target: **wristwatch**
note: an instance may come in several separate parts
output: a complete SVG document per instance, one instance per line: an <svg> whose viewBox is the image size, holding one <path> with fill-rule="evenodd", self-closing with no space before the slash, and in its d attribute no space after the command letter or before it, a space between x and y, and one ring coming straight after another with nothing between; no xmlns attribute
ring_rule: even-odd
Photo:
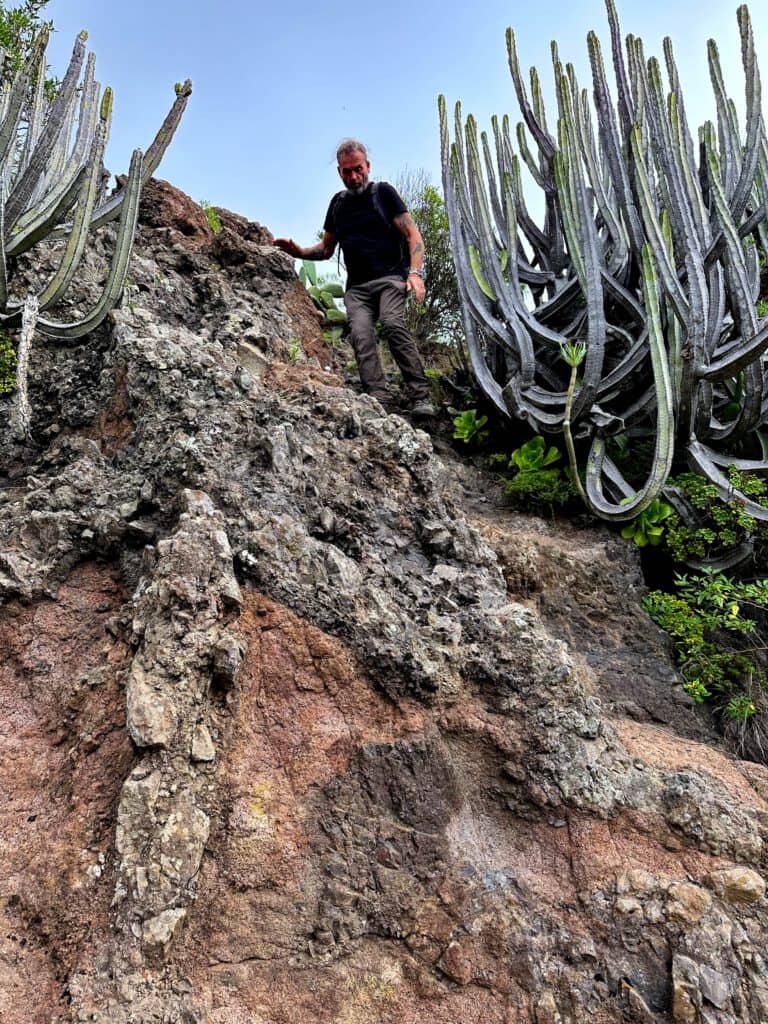
<svg viewBox="0 0 768 1024"><path fill-rule="evenodd" d="M421 268L415 269L417 268L409 268L408 272L408 276L412 275L416 275L423 279L424 279L425 275L425 271Z"/></svg>

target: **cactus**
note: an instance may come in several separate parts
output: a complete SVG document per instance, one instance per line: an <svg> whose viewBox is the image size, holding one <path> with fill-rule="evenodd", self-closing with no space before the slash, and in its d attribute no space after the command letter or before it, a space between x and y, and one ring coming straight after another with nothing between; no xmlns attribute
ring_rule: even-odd
<svg viewBox="0 0 768 1024"><path fill-rule="evenodd" d="M709 41L708 54L717 123L705 122L695 138L690 131L671 41L664 40L664 61L646 57L641 39L628 35L623 46L614 1L606 0L616 98L612 96L597 35L588 34L593 100L551 44L558 113L555 134L549 130L537 72L530 70L530 96L521 72L512 29L507 34L509 65L522 118L512 142L509 119L492 119L491 137L456 108L452 142L444 97L439 99L444 189L471 364L480 389L503 415L527 420L535 432L572 432L587 452L583 498L594 514L619 523L635 519L663 493L674 461L684 460L713 483L727 500L741 499L754 517L768 520L768 509L735 492L724 471L730 465L768 476L758 433L768 420L768 319L758 317L759 255L768 252L768 143L761 113L761 88L748 7L737 9L744 74L746 119L743 131L723 80L716 43ZM607 453L607 438L655 436L655 455L645 484L636 488L625 479ZM542 226L534 222L522 193L522 165L544 195ZM575 342L586 347L578 384L560 359L564 347ZM577 449L568 443L574 474Z"/></svg>
<svg viewBox="0 0 768 1024"><path fill-rule="evenodd" d="M124 285L136 226L141 188L157 167L179 122L192 89L189 81L176 86L176 98L161 128L145 153L134 150L126 183L106 200L102 198L103 157L110 129L113 99L109 87L102 91L94 76L95 64L93 53L86 56L86 32L81 32L76 39L70 63L56 95L49 99L43 89L48 29L44 28L31 50L28 60L12 78L0 81L0 328L18 328L16 430L22 435L28 434L30 415L27 382L29 351L35 331L56 339L78 339L98 326L119 298ZM61 321L47 314L66 295L83 258L90 231L119 217L114 253L103 292L92 309L78 320ZM19 297L9 294L8 257L17 257L45 238L65 240L59 266L37 294Z"/></svg>

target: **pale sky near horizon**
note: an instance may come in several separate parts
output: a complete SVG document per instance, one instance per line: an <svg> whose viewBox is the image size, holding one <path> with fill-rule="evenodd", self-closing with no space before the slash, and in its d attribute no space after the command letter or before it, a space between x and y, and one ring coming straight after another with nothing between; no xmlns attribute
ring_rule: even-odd
<svg viewBox="0 0 768 1024"><path fill-rule="evenodd" d="M550 39L558 40L561 59L575 63L582 86L590 86L585 35L594 28L608 55L609 38L603 0L536 0L532 3L487 0L476 8L431 0L366 4L296 0L283 4L229 0L216 5L189 0L105 4L103 0L52 0L43 13L57 29L48 54L55 73L63 74L77 30L88 29L99 81L115 89L115 106L106 164L115 174L126 171L133 146L147 147L173 99L173 83L191 77L194 90L180 128L157 173L195 198L236 211L304 244L312 242L323 221L330 196L341 187L333 158L337 141L346 136L360 137L370 146L373 178L394 180L403 169L424 169L436 184L441 180L436 96L443 92L451 109L456 99L488 129L491 115L508 113L515 124L519 114L507 65L505 29L514 27L521 67L536 66L551 97ZM643 37L647 53L662 56L661 39L672 36L690 119L695 124L715 115L706 59L706 39L717 39L730 94L740 100L744 93L735 0L617 0L623 33ZM752 2L750 10L768 91L768 4ZM550 125L555 123L554 104L549 102Z"/></svg>

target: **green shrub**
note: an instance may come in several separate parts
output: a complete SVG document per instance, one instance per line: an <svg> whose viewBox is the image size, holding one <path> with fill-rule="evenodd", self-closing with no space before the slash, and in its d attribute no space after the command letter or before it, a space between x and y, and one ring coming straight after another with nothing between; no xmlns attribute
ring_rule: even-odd
<svg viewBox="0 0 768 1024"><path fill-rule="evenodd" d="M735 580L721 573L705 572L700 575L680 575L675 578L676 594L653 590L642 602L651 617L671 638L686 692L698 703L709 702L732 735L736 729L739 745L751 756L762 755L765 734L768 729L768 695L766 673L765 638L760 631L768 610L768 579L749 582Z"/></svg>
<svg viewBox="0 0 768 1024"><path fill-rule="evenodd" d="M499 468L505 480L505 493L514 500L518 506L532 510L564 506L576 496L577 491L567 473L553 464L562 458L561 452L554 446L547 448L544 438L538 435L508 455L494 455L488 460L489 466Z"/></svg>
<svg viewBox="0 0 768 1024"><path fill-rule="evenodd" d="M676 512L666 520L665 545L675 561L685 564L694 560L712 561L729 553L745 542L758 542L758 546L763 545L768 537L768 525L758 521L747 512L742 501L737 498L729 502L722 501L715 486L696 474L684 473L669 482L682 496L691 512L686 523ZM768 489L764 480L730 467L727 476L734 488L759 504L768 506Z"/></svg>
<svg viewBox="0 0 768 1024"><path fill-rule="evenodd" d="M478 417L476 409L469 409L459 412L453 408L449 408L449 412L453 417L454 432L452 437L469 445L481 445L488 439L488 431L484 429L489 420L486 414Z"/></svg>
<svg viewBox="0 0 768 1024"><path fill-rule="evenodd" d="M13 346L7 335L0 333L0 394L6 394L12 392L16 387L16 354Z"/></svg>
<svg viewBox="0 0 768 1024"><path fill-rule="evenodd" d="M621 534L625 539L632 539L638 547L643 547L647 545L656 546L661 544L665 528L664 523L673 513L672 507L659 499L655 500L631 523L622 529Z"/></svg>
<svg viewBox="0 0 768 1024"><path fill-rule="evenodd" d="M205 200L201 200L199 204L205 213L208 224L214 234L218 234L222 229L222 224L217 212L211 204Z"/></svg>

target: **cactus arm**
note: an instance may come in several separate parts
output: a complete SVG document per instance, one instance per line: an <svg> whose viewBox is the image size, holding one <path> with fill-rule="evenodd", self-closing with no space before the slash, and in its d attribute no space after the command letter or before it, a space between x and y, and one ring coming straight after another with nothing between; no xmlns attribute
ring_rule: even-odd
<svg viewBox="0 0 768 1024"><path fill-rule="evenodd" d="M733 296L733 313L742 335L753 336L757 334L758 327L751 286L745 260L741 241L731 215L720 178L718 162L713 145L711 133L705 133L705 148L708 164L711 193L725 242L728 259L729 280Z"/></svg>
<svg viewBox="0 0 768 1024"><path fill-rule="evenodd" d="M482 132L481 139L488 183L488 192L491 203L495 225L500 238L502 247L509 251L515 240L509 238L506 234L506 227L502 210L502 206L499 196L499 188L497 184L494 162L491 155L487 133Z"/></svg>
<svg viewBox="0 0 768 1024"><path fill-rule="evenodd" d="M502 274L498 248L492 232L485 193L482 183L474 119L468 118L466 140L469 165L469 181L473 206L475 210L479 245L484 270L497 299L503 318L508 324L513 337L514 349L520 361L522 374L525 380L532 380L535 362L530 336L521 322L509 287ZM514 254L510 252L510 259L514 259Z"/></svg>
<svg viewBox="0 0 768 1024"><path fill-rule="evenodd" d="M587 465L586 480L586 492L590 509L598 515L615 522L626 521L635 517L659 495L668 477L672 464L674 449L674 418L670 377L661 324L656 271L650 246L646 244L642 252L644 306L648 312L648 333L656 396L657 419L656 440L652 467L645 485L631 498L618 505L607 500L603 493L602 478L605 459L605 441L597 436L593 441Z"/></svg>
<svg viewBox="0 0 768 1024"><path fill-rule="evenodd" d="M729 102L723 79L718 50L715 40L711 39L708 42L708 60L710 72L710 78L716 103L718 126L718 136L721 162L723 168L725 184L727 194L731 194L735 184L735 171L734 166L736 158L733 150L734 134L730 120Z"/></svg>
<svg viewBox="0 0 768 1024"><path fill-rule="evenodd" d="M18 219L27 207L30 198L39 179L44 172L51 153L67 115L69 105L73 102L76 88L85 55L85 33L81 33L77 38L71 59L59 92L49 111L48 117L35 149L26 168L15 183L6 203L6 240L12 232Z"/></svg>
<svg viewBox="0 0 768 1024"><path fill-rule="evenodd" d="M738 339L715 354L715 358L705 367L700 368L699 375L702 380L711 381L721 381L735 376L760 357L768 348L768 322L766 322L746 344L742 339Z"/></svg>
<svg viewBox="0 0 768 1024"><path fill-rule="evenodd" d="M534 159L528 144L524 123L519 121L516 127L516 134L520 155L527 167L531 176L536 184L540 189L544 190L545 186L545 180L539 167Z"/></svg>
<svg viewBox="0 0 768 1024"><path fill-rule="evenodd" d="M740 221L749 199L753 186L759 158L759 145L762 126L761 88L750 18L746 4L738 8L738 17L742 48L742 59L746 80L746 96L747 130L740 175L730 202L731 214L735 222Z"/></svg>
<svg viewBox="0 0 768 1024"><path fill-rule="evenodd" d="M623 54L620 28L614 0L606 0L606 8L611 38L611 46L614 70L617 86L618 99L617 104L623 136L627 138L633 125L636 121L635 108L633 101Z"/></svg>
<svg viewBox="0 0 768 1024"><path fill-rule="evenodd" d="M112 109L112 89L106 88L103 100L99 124L93 143L86 172L83 178L74 215L73 224L59 268L39 296L40 310L44 311L54 304L62 297L72 280L80 264L87 241L91 213L95 203L100 182L102 161L108 136Z"/></svg>
<svg viewBox="0 0 768 1024"><path fill-rule="evenodd" d="M528 100L519 65L516 49L514 31L508 27L506 35L508 62L520 109L526 124L534 137L544 158L549 161L553 158L556 148L554 140L539 122Z"/></svg>
<svg viewBox="0 0 768 1024"><path fill-rule="evenodd" d="M191 80L187 80L176 88L176 98L154 139L145 153L141 179L142 186L149 180L159 164L180 122L192 91ZM119 216L122 204L126 197L127 184L94 210L91 221L91 228L95 230ZM72 228L72 224L66 224L50 236L54 238L65 236Z"/></svg>
<svg viewBox="0 0 768 1024"><path fill-rule="evenodd" d="M609 200L602 177L598 168L598 159L594 144L594 140L587 119L585 108L586 91L581 103L575 101L574 110L576 131L582 158L587 169L588 179L593 190L598 208L613 242L613 251L611 261L611 269L613 273L625 268L629 258L629 248L625 230L622 225L618 211ZM578 89L574 79L573 95L578 95Z"/></svg>
<svg viewBox="0 0 768 1024"><path fill-rule="evenodd" d="M81 337L95 329L114 306L123 288L128 267L138 215L142 169L142 153L139 149L133 151L125 194L125 202L122 206L114 253L108 277L101 296L92 310L78 322L67 324L41 318L38 323L40 332L58 339L72 339Z"/></svg>
<svg viewBox="0 0 768 1024"><path fill-rule="evenodd" d="M31 416L28 388L29 359L31 346L38 315L37 299L33 296L28 296L24 304L21 330L18 344L16 372L17 384L17 391L14 412L14 431L20 439L28 437L30 432Z"/></svg>
<svg viewBox="0 0 768 1024"><path fill-rule="evenodd" d="M642 230L629 179L621 154L621 145L607 83L599 41L594 33L590 32L588 36L589 57L592 70L594 103L597 113L597 120L604 153L609 167L619 206L626 221L628 234L633 251L639 255L643 242Z"/></svg>
<svg viewBox="0 0 768 1024"><path fill-rule="evenodd" d="M4 212L5 188L0 180L0 310L5 310L7 305L8 297L8 287L7 272L6 253L3 239L4 237Z"/></svg>
<svg viewBox="0 0 768 1024"><path fill-rule="evenodd" d="M76 198L86 171L86 156L93 143L99 116L97 101L98 85L91 79L90 87L85 82L81 103L80 120L75 146L60 179L37 204L20 217L8 246L9 255L17 255L26 251L42 238L51 234L53 228L70 209Z"/></svg>
<svg viewBox="0 0 768 1024"><path fill-rule="evenodd" d="M664 239L662 229L651 193L645 162L643 157L639 126L635 125L630 135L630 142L634 160L638 196L640 201L639 205L645 231L653 245L658 261L660 274L666 290L677 316L681 322L687 321L690 311L688 302L679 281L676 270L671 260Z"/></svg>
<svg viewBox="0 0 768 1024"><path fill-rule="evenodd" d="M13 153L16 141L16 132L24 100L35 68L46 48L49 35L49 30L45 27L34 44L28 60L14 78L8 97L7 107L4 108L2 122L0 122L0 166L4 167L9 157L13 158Z"/></svg>
<svg viewBox="0 0 768 1024"><path fill-rule="evenodd" d="M31 154L37 145L44 121L45 105L45 83L46 61L44 52L39 58L35 72L35 86L31 105L27 117L27 128L24 143L18 165L18 172L25 170L28 165Z"/></svg>

